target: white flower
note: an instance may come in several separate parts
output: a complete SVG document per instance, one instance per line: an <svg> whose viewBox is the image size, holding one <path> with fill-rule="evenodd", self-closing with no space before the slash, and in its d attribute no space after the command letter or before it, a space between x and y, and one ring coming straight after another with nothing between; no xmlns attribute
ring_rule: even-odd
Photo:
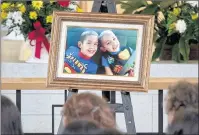
<svg viewBox="0 0 199 135"><path fill-rule="evenodd" d="M23 23L24 19L22 17L22 13L20 11L16 11L18 12L9 13L9 15L8 15L10 19L13 19L15 24L17 24L21 25Z"/></svg>
<svg viewBox="0 0 199 135"><path fill-rule="evenodd" d="M195 7L196 5L198 8L198 1L189 1L185 2L188 3Z"/></svg>
<svg viewBox="0 0 199 135"><path fill-rule="evenodd" d="M11 19L13 15L13 12L9 12L7 16L8 19Z"/></svg>
<svg viewBox="0 0 199 135"><path fill-rule="evenodd" d="M21 17L17 17L14 19L14 23L17 24L21 25L24 21L25 20Z"/></svg>
<svg viewBox="0 0 199 135"><path fill-rule="evenodd" d="M16 34L17 35L21 34L20 28L21 27L17 26L13 28L13 30Z"/></svg>
<svg viewBox="0 0 199 135"><path fill-rule="evenodd" d="M180 32L178 33L184 33L186 29L187 26L184 20L178 20L176 24L176 30Z"/></svg>
<svg viewBox="0 0 199 135"><path fill-rule="evenodd" d="M13 26L13 21L11 19L7 19L6 21L6 25L8 28Z"/></svg>
<svg viewBox="0 0 199 135"><path fill-rule="evenodd" d="M70 3L72 4L69 4L68 8L72 10L76 10L77 6L77 5Z"/></svg>
<svg viewBox="0 0 199 135"><path fill-rule="evenodd" d="M14 12L12 16L13 19L20 17L22 17L22 13L19 11L15 12Z"/></svg>

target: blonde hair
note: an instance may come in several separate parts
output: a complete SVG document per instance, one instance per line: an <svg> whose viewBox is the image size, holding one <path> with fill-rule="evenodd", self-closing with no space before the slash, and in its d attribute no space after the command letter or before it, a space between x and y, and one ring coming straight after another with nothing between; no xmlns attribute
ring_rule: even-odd
<svg viewBox="0 0 199 135"><path fill-rule="evenodd" d="M87 120L92 121L98 125L103 128L115 128L116 126L115 120L112 112L110 108L106 102L105 99L101 98L98 96L94 94L88 93L83 93L79 94L76 94L71 97L64 105L63 112L63 114L66 118L66 123L70 123L74 121L75 120Z"/></svg>

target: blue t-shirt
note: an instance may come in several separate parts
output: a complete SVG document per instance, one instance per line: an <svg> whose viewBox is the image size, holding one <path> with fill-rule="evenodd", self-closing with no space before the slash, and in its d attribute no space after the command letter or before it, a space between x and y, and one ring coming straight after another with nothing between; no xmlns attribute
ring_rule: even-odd
<svg viewBox="0 0 199 135"><path fill-rule="evenodd" d="M97 70L98 67L96 63L94 63L92 59L86 59L83 57L79 55L80 51L80 49L74 46L72 46L68 48L65 53L64 64L64 73L83 73L96 74Z"/></svg>

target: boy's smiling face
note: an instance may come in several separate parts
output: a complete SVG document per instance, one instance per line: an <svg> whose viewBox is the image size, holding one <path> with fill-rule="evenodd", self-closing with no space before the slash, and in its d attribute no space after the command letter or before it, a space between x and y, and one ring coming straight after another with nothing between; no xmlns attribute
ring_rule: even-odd
<svg viewBox="0 0 199 135"><path fill-rule="evenodd" d="M98 46L98 37L94 35L88 35L83 42L83 44L80 40L78 43L78 45L80 49L81 53L89 57L91 57L96 53Z"/></svg>
<svg viewBox="0 0 199 135"><path fill-rule="evenodd" d="M120 48L120 43L115 35L116 34L106 34L102 37L101 41L102 47L104 47L105 50L109 52L118 52Z"/></svg>

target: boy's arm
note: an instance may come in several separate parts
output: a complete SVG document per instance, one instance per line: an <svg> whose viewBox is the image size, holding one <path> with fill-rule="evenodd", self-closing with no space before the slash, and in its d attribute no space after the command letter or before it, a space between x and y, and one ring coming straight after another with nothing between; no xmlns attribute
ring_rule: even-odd
<svg viewBox="0 0 199 135"><path fill-rule="evenodd" d="M103 65L105 69L105 73L108 75L113 75L113 73L110 67L109 68L109 64L107 60L107 59L102 56L102 65Z"/></svg>
<svg viewBox="0 0 199 135"><path fill-rule="evenodd" d="M74 46L70 46L69 48L65 50L65 54L64 57L65 55L64 60L64 61L68 60L66 59L67 55L69 55L74 54L79 52L79 49L78 48Z"/></svg>
<svg viewBox="0 0 199 135"><path fill-rule="evenodd" d="M69 48L65 50L65 56L70 53L78 52L79 50L80 49L74 46L70 46Z"/></svg>
<svg viewBox="0 0 199 135"><path fill-rule="evenodd" d="M105 67L105 71L107 75L113 75L113 73L110 67Z"/></svg>

